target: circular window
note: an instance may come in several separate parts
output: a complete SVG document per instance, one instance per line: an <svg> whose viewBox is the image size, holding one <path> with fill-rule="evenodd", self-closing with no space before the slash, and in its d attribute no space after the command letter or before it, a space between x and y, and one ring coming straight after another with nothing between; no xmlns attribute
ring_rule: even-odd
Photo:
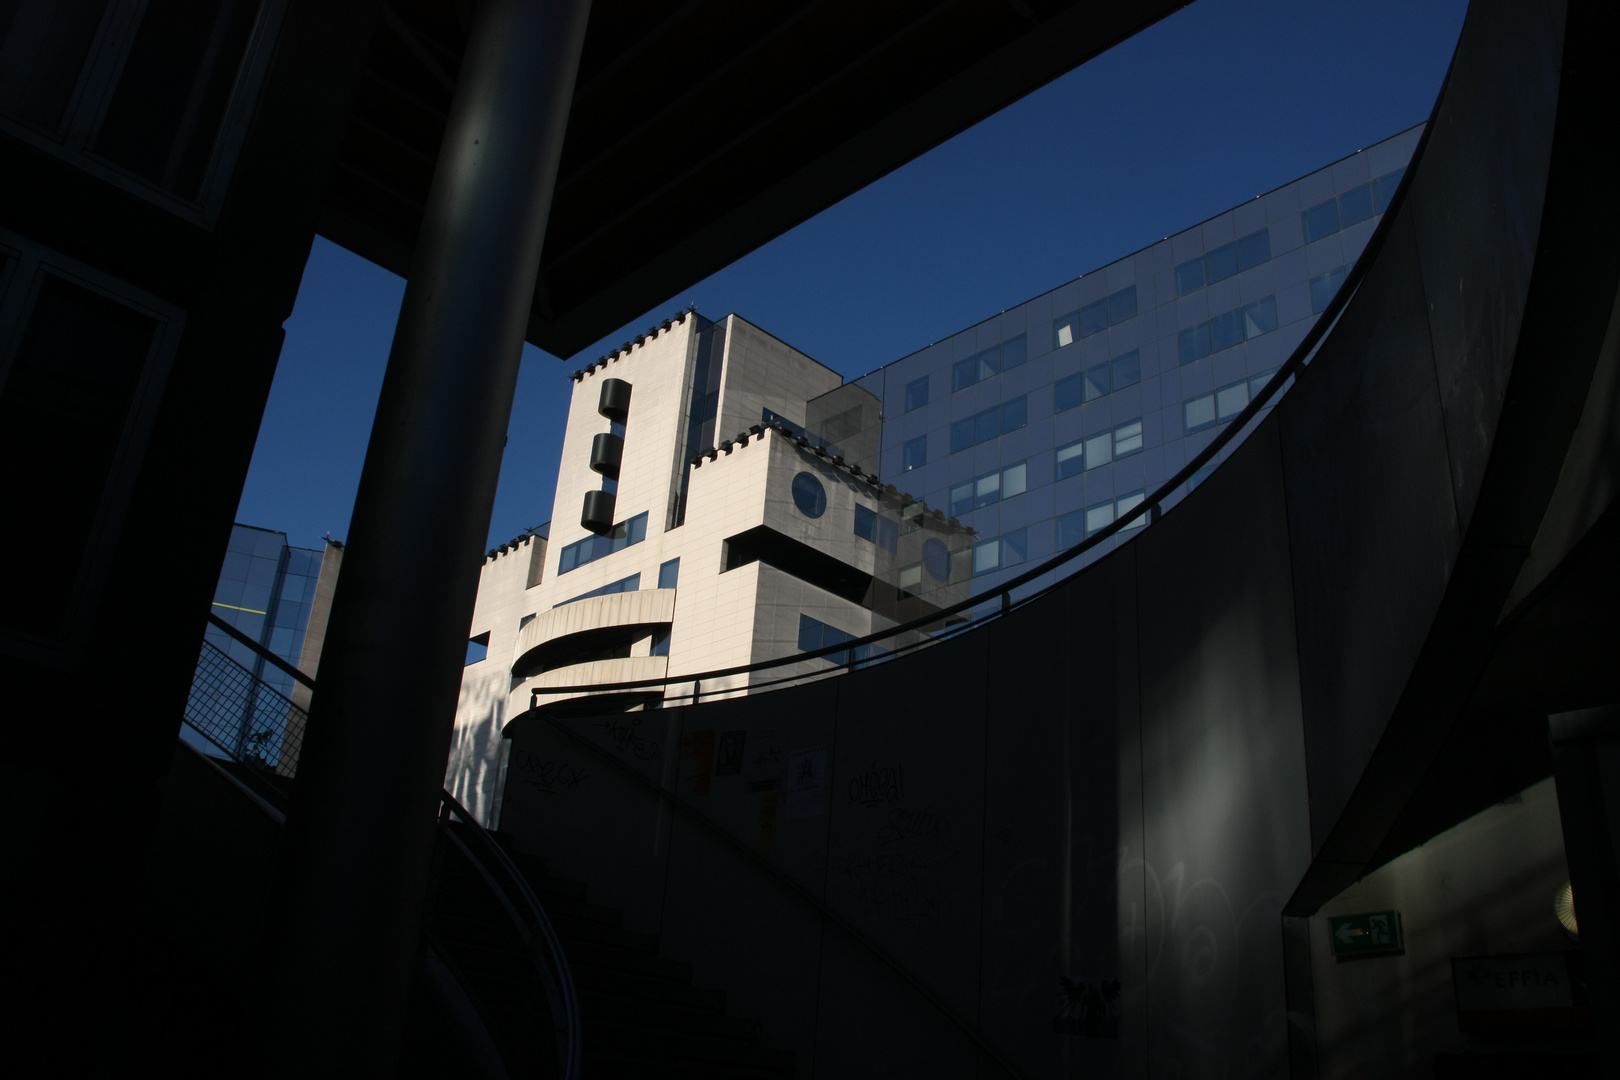
<svg viewBox="0 0 1620 1080"><path fill-rule="evenodd" d="M799 472L792 481L792 495L796 506L807 517L814 519L822 516L826 509L826 494L823 485L814 475L808 472Z"/></svg>
<svg viewBox="0 0 1620 1080"><path fill-rule="evenodd" d="M936 538L929 538L923 545L922 552L923 564L930 576L941 582L948 580L950 569L950 554L944 542Z"/></svg>

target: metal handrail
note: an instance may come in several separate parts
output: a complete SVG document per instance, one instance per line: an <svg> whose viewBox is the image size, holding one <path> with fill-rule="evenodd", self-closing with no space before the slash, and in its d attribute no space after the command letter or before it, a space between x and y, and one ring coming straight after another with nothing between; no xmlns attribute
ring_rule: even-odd
<svg viewBox="0 0 1620 1080"><path fill-rule="evenodd" d="M440 789L441 826L447 839L463 854L496 895L529 952L545 990L560 1036L558 1051L562 1080L578 1080L582 1037L579 1004L571 972L559 937L539 900L518 867L476 818L448 790ZM210 612L208 620L260 657L315 692L317 681ZM482 858L447 826L450 814L459 819L477 839L486 856ZM218 770L281 822L285 816L223 769ZM234 759L237 754L188 719L188 724ZM543 940L545 957L536 956L532 946L536 934ZM508 880L504 887L489 868L491 860ZM511 899L514 891L528 918ZM295 710L299 707L287 699L287 708Z"/></svg>

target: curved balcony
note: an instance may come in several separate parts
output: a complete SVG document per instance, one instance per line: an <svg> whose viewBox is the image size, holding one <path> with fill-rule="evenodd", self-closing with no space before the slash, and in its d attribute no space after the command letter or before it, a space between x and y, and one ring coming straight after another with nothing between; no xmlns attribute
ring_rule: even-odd
<svg viewBox="0 0 1620 1080"><path fill-rule="evenodd" d="M524 680L513 687L513 700L527 705L536 690L539 695L531 700L542 709L564 702L581 702L570 709L583 714L624 712L632 706L662 699L664 693L659 689L627 692L617 688L617 683L664 678L668 671L668 658L664 656L635 656L594 660L555 668ZM606 688L600 692L547 694L544 689L549 686L576 686L599 682ZM514 710L514 715L522 715L521 711Z"/></svg>
<svg viewBox="0 0 1620 1080"><path fill-rule="evenodd" d="M562 605L545 612L520 630L513 654L512 673L515 678L527 678L559 668L579 665L570 663L570 657L597 647L605 647L622 638L631 640L651 633L660 626L668 626L673 620L676 589L650 589L593 597Z"/></svg>

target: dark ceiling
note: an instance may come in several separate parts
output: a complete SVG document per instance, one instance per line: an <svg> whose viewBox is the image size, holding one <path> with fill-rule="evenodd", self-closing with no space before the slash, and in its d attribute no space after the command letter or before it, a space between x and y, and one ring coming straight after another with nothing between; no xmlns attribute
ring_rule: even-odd
<svg viewBox="0 0 1620 1080"><path fill-rule="evenodd" d="M565 358L804 220L1185 4L1186 0L1114 0L1106 4L1059 0L667 0L594 0L529 325L528 340ZM389 0L378 26L320 226L322 235L398 273L405 274L423 211L464 45L470 4L456 0Z"/></svg>

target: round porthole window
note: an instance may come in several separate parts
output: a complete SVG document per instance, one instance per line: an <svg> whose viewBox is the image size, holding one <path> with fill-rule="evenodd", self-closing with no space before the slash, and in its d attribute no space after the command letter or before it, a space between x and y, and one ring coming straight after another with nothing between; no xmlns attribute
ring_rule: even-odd
<svg viewBox="0 0 1620 1080"><path fill-rule="evenodd" d="M950 569L950 555L944 542L936 538L929 538L923 545L922 551L923 565L931 577L942 582L948 580Z"/></svg>
<svg viewBox="0 0 1620 1080"><path fill-rule="evenodd" d="M827 503L825 490L819 479L809 472L800 472L794 478L791 489L794 502L798 509L807 517L812 519L819 518L825 512Z"/></svg>

